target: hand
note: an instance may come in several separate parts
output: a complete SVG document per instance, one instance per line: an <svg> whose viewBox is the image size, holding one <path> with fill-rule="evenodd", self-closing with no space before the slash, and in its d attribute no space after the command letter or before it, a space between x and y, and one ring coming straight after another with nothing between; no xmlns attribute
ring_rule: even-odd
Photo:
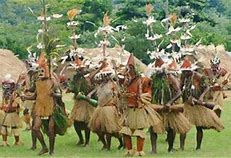
<svg viewBox="0 0 231 158"><path fill-rule="evenodd" d="M26 100L26 97L23 95L21 96L20 97L23 102Z"/></svg>
<svg viewBox="0 0 231 158"><path fill-rule="evenodd" d="M80 99L80 92L77 96L76 94L76 99Z"/></svg>
<svg viewBox="0 0 231 158"><path fill-rule="evenodd" d="M225 85L230 81L227 79L225 79L222 84Z"/></svg>
<svg viewBox="0 0 231 158"><path fill-rule="evenodd" d="M9 109L9 105L6 107L5 107L4 111L7 112L9 112L10 108Z"/></svg>
<svg viewBox="0 0 231 158"><path fill-rule="evenodd" d="M163 112L167 113L171 111L170 110L169 106L164 105L162 109L163 111Z"/></svg>
<svg viewBox="0 0 231 158"><path fill-rule="evenodd" d="M194 105L193 97L189 97L188 102L191 106L195 106Z"/></svg>
<svg viewBox="0 0 231 158"><path fill-rule="evenodd" d="M24 93L25 92L26 93L31 91L29 89L25 89Z"/></svg>
<svg viewBox="0 0 231 158"><path fill-rule="evenodd" d="M65 92L66 93L71 93L72 92L68 87Z"/></svg>
<svg viewBox="0 0 231 158"><path fill-rule="evenodd" d="M215 85L211 88L215 91L218 91L222 89L220 85L218 84L213 84Z"/></svg>
<svg viewBox="0 0 231 158"><path fill-rule="evenodd" d="M172 104L169 103L165 104L165 106L170 107L171 105Z"/></svg>
<svg viewBox="0 0 231 158"><path fill-rule="evenodd" d="M203 97L202 95L199 99L200 102L203 102Z"/></svg>
<svg viewBox="0 0 231 158"><path fill-rule="evenodd" d="M101 64L99 69L103 69L104 68L108 65L105 61L101 61L100 64Z"/></svg>
<svg viewBox="0 0 231 158"><path fill-rule="evenodd" d="M90 93L85 97L91 98L92 94Z"/></svg>
<svg viewBox="0 0 231 158"><path fill-rule="evenodd" d="M91 98L88 96L86 96L86 100L89 101L90 101Z"/></svg>
<svg viewBox="0 0 231 158"><path fill-rule="evenodd" d="M54 92L51 92L50 95L52 97L56 96L55 95Z"/></svg>

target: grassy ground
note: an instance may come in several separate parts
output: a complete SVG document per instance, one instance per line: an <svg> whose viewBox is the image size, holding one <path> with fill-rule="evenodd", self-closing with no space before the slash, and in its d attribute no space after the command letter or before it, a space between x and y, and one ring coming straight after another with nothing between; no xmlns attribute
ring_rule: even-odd
<svg viewBox="0 0 231 158"><path fill-rule="evenodd" d="M222 115L222 119L225 125L225 130L220 133L213 130L206 130L204 133L204 139L202 144L202 148L199 152L194 150L195 144L195 130L194 126L187 136L186 142L185 151L177 151L171 154L167 153L167 143L163 140L165 140L166 135L160 135L158 138L158 154L154 156L149 154L150 150L150 145L149 136L147 132L147 138L145 143L145 147L146 157L231 157L231 116L231 101L226 101L226 105L224 111ZM95 134L91 135L90 145L87 147L79 147L75 145L77 141L77 136L72 126L68 131L65 136L57 136L56 142L55 155L54 157L76 157L74 158L83 157L123 157L125 151L116 149L118 143L116 139L113 139L112 144L112 151L101 151L102 144L99 142L97 142L97 138ZM40 149L39 143L36 151L29 150L31 143L30 132L26 131L22 131L22 135L21 138L25 145L21 146L0 147L0 157L38 157L37 154ZM65 101L69 110L71 109L72 102L70 96L65 97ZM175 143L175 148L179 148L179 135L177 135ZM9 139L9 143L13 144L14 141L12 137ZM41 157L49 157L47 154ZM47 136L46 141L48 144ZM134 146L135 144L135 138L134 140Z"/></svg>

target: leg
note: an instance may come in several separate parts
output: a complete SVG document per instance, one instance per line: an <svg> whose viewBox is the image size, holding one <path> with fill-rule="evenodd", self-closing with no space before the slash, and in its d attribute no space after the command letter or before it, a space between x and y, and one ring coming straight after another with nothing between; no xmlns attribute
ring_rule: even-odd
<svg viewBox="0 0 231 158"><path fill-rule="evenodd" d="M44 154L48 152L48 149L45 143L44 138L40 130L42 123L41 119L38 115L37 117L36 115L34 125L32 130L33 130L36 136L36 139L37 137L39 141L42 146L42 148L40 152L39 151L39 155L40 155Z"/></svg>
<svg viewBox="0 0 231 158"><path fill-rule="evenodd" d="M169 152L171 152L173 150L173 146L175 138L175 134L176 135L173 129L172 128L168 128L167 132L168 146L169 144L168 151Z"/></svg>
<svg viewBox="0 0 231 158"><path fill-rule="evenodd" d="M79 121L74 121L74 127L77 134L79 138L79 140L77 144L77 145L81 145L84 144L83 136L81 132L81 126Z"/></svg>
<svg viewBox="0 0 231 158"><path fill-rule="evenodd" d="M2 127L2 136L3 142L2 146L9 146L9 144L7 142L7 127L3 126Z"/></svg>
<svg viewBox="0 0 231 158"><path fill-rule="evenodd" d="M111 136L112 138L111 134L107 133L106 132L106 136L107 146L107 150L110 150L111 144Z"/></svg>
<svg viewBox="0 0 231 158"><path fill-rule="evenodd" d="M31 130L32 144L31 150L35 150L36 149L36 145L37 141L36 135L34 131L35 130ZM34 118L32 121L32 128L34 125Z"/></svg>
<svg viewBox="0 0 231 158"><path fill-rule="evenodd" d="M14 136L15 140L14 146L15 145L23 145L22 141L21 143L20 140L20 133L18 128L12 128L12 132Z"/></svg>
<svg viewBox="0 0 231 158"><path fill-rule="evenodd" d="M156 150L157 146L157 133L154 133L153 128L152 130L152 126L149 130L150 132L150 136L152 151L151 152L152 154L156 154L157 152L157 148Z"/></svg>
<svg viewBox="0 0 231 158"><path fill-rule="evenodd" d="M2 135L3 141L4 146L6 144L7 145L8 144L7 141L7 135Z"/></svg>
<svg viewBox="0 0 231 158"><path fill-rule="evenodd" d="M203 137L203 131L202 127L196 127L197 133L197 138L196 136L197 143L196 150L197 150L201 149L201 145Z"/></svg>
<svg viewBox="0 0 231 158"><path fill-rule="evenodd" d="M102 132L97 132L97 134L99 138L99 139L103 144L102 150L106 149L107 147L106 141L104 137L106 135Z"/></svg>
<svg viewBox="0 0 231 158"><path fill-rule="evenodd" d="M25 130L31 130L31 123L29 122L31 122L29 113L24 115L26 127Z"/></svg>
<svg viewBox="0 0 231 158"><path fill-rule="evenodd" d="M49 140L49 154L52 155L54 154L54 150L55 138L55 125L54 121L52 117L50 117L49 120L49 128L48 132Z"/></svg>
<svg viewBox="0 0 231 158"><path fill-rule="evenodd" d="M15 138L15 145L18 145L19 143L19 136L14 136Z"/></svg>
<svg viewBox="0 0 231 158"><path fill-rule="evenodd" d="M118 139L119 143L119 146L117 148L120 150L123 146L124 148L124 145L122 137L119 133L115 133L111 136L113 136Z"/></svg>
<svg viewBox="0 0 231 158"><path fill-rule="evenodd" d="M138 136L137 139L137 152L138 156L144 156L144 152L143 149L144 145L144 141L145 139Z"/></svg>
<svg viewBox="0 0 231 158"><path fill-rule="evenodd" d="M127 135L124 134L123 137L124 142L126 150L127 150L126 156L132 156L132 143L131 136Z"/></svg>
<svg viewBox="0 0 231 158"><path fill-rule="evenodd" d="M118 137L120 138L117 138L119 142L119 146L117 147L119 150L124 147L124 145L122 137Z"/></svg>
<svg viewBox="0 0 231 158"><path fill-rule="evenodd" d="M180 134L180 149L183 150L184 150L185 142L186 137L186 133L184 134Z"/></svg>
<svg viewBox="0 0 231 158"><path fill-rule="evenodd" d="M85 145L84 143L85 146L89 145L90 136L90 132L91 132L89 128L88 129L87 124L85 124Z"/></svg>
<svg viewBox="0 0 231 158"><path fill-rule="evenodd" d="M119 133L115 133L117 134L113 134L115 135L113 136L117 138L119 142L119 146L117 148L120 150L123 146L124 148L124 143L122 137Z"/></svg>
<svg viewBox="0 0 231 158"><path fill-rule="evenodd" d="M217 115L220 119L221 115L221 110L219 109L213 111L217 114Z"/></svg>

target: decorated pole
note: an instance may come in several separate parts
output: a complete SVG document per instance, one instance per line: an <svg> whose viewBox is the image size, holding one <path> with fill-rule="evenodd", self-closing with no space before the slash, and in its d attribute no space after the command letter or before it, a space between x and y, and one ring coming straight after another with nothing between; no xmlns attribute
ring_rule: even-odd
<svg viewBox="0 0 231 158"><path fill-rule="evenodd" d="M41 15L37 17L37 20L39 20L41 24L41 28L38 30L37 39L38 43L37 47L40 51L40 54L44 53L46 57L48 65L49 77L51 77L52 65L52 57L60 55L58 53L62 45L58 45L59 39L57 38L52 38L50 34L49 33L51 29L51 28L48 27L48 21L52 20L52 18L55 19L62 17L62 14L53 14L52 16L48 16L47 10L48 6L46 1L44 0L40 0L42 7Z"/></svg>
<svg viewBox="0 0 231 158"><path fill-rule="evenodd" d="M71 11L70 9L67 13L69 21L67 24L68 28L71 29L72 33L73 34L69 37L72 41L72 44L73 48L71 48L71 52L72 52L78 56L79 55L77 49L78 49L77 40L81 36L77 35L76 30L78 23L78 22L73 19L77 16L78 13L79 15L80 11L81 10L73 9Z"/></svg>
<svg viewBox="0 0 231 158"><path fill-rule="evenodd" d="M170 1L166 0L165 5L165 17L168 18L169 16L169 2ZM168 31L168 26L169 24L167 20L166 25L166 31Z"/></svg>
<svg viewBox="0 0 231 158"><path fill-rule="evenodd" d="M105 29L103 32L104 37L103 42L103 56L105 59L106 55L106 49L108 45L108 33ZM103 27L105 27L105 28L109 26L110 24L110 20L108 14L108 12L106 12L103 19Z"/></svg>
<svg viewBox="0 0 231 158"><path fill-rule="evenodd" d="M42 0L42 9L43 7L42 11L42 15L41 15L44 19L44 21L42 21L42 28L44 31L42 35L42 40L44 41L42 41L45 47L44 48L46 49L42 51L45 51L46 55L46 56L48 59L48 63L49 77L51 77L51 61L50 57L51 58L49 53L47 51L46 52L47 48L46 38L49 38L47 37L48 35L48 31L47 16L47 9L45 0Z"/></svg>

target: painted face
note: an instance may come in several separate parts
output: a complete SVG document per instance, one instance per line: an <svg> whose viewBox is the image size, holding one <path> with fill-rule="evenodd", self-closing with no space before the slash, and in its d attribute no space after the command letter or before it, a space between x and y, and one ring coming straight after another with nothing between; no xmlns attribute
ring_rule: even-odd
<svg viewBox="0 0 231 158"><path fill-rule="evenodd" d="M212 70L214 74L217 74L219 70L219 64L211 64L211 70Z"/></svg>
<svg viewBox="0 0 231 158"><path fill-rule="evenodd" d="M194 71L188 70L183 70L182 72L184 75L190 77L188 76L192 76L193 72Z"/></svg>
<svg viewBox="0 0 231 158"><path fill-rule="evenodd" d="M133 65L129 65L128 67L128 71L129 75L133 76L134 74L135 76L135 67Z"/></svg>
<svg viewBox="0 0 231 158"><path fill-rule="evenodd" d="M10 98L14 91L16 86L14 82L4 82L2 83L3 91L3 95L5 99L10 99Z"/></svg>
<svg viewBox="0 0 231 158"><path fill-rule="evenodd" d="M38 61L37 62L38 66L39 64L39 76L42 77L49 77L50 76L49 73L49 67L47 61L47 60L44 53L41 53L41 54Z"/></svg>

